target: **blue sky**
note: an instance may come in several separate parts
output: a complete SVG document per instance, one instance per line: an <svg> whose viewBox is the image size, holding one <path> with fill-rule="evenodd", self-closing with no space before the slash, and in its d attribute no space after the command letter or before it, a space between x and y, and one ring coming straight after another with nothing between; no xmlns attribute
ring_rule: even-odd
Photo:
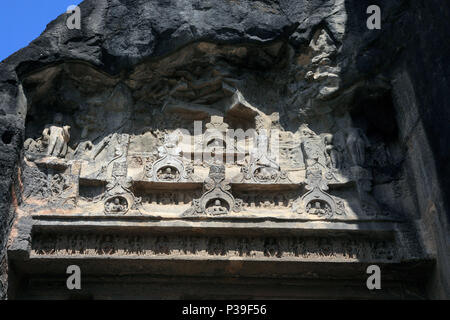
<svg viewBox="0 0 450 320"><path fill-rule="evenodd" d="M20 49L27 46L33 40L39 36L44 31L47 24L66 11L67 7L71 5L76 5L82 2L81 0L2 0L0 7L0 62Z"/></svg>

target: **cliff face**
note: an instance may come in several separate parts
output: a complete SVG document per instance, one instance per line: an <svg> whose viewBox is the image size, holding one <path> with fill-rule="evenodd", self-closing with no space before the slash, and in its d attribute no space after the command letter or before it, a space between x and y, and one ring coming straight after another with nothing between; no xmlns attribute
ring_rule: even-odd
<svg viewBox="0 0 450 320"><path fill-rule="evenodd" d="M394 207L395 203L382 189L384 185L398 181L400 185L408 185L410 196L400 205L417 234L426 254L436 259L436 266L428 282L428 296L434 298L450 297L449 219L448 200L450 193L450 168L447 164L450 159L450 110L447 106L449 95L450 29L446 26L450 16L450 5L444 1L380 0L376 2L381 8L381 30L370 30L366 28L367 8L374 1L318 0L192 0L188 1L166 0L145 1L131 0L86 0L81 5L81 29L68 30L65 13L49 24L41 36L0 64L0 222L0 298L6 298L8 278L6 250L11 229L26 186L21 179L23 142L38 132L32 125L48 120L55 111L79 112L85 97L101 93L138 104L155 105L168 102L148 93L154 84L176 76L170 66L195 64L201 66L210 64L223 66L229 73L245 71L258 84L267 90L257 89L258 85L235 84L239 90L266 113L279 111L281 127L294 131L300 122L310 124L315 130L322 131L335 127L333 118L348 112L354 122L365 128L366 134L391 146L393 153L398 153L389 170L400 168L404 175L400 177L390 173L386 181L375 181L375 195ZM28 242L30 236L17 229L22 242ZM142 76L150 71L156 73L151 81ZM74 137L90 135L75 128ZM215 103L218 98L208 96L203 103ZM71 97L74 87L82 92L81 96ZM272 76L274 82L263 83L261 79ZM114 124L108 124L106 130L115 131ZM182 94L170 97L186 99Z"/></svg>

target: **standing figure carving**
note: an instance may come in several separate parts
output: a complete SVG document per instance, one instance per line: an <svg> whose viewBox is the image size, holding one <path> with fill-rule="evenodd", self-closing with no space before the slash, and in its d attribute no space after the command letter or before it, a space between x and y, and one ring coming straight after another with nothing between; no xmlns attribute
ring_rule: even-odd
<svg viewBox="0 0 450 320"><path fill-rule="evenodd" d="M342 165L342 157L340 152L337 147L333 144L334 142L334 136L331 134L326 134L324 137L325 150L328 161L328 166L332 169L340 169Z"/></svg>
<svg viewBox="0 0 450 320"><path fill-rule="evenodd" d="M182 152L180 147L178 145L180 141L180 136L179 132L175 131L175 132L167 134L165 134L164 139L164 143L162 146L158 147L158 154L159 158L163 158L167 155L178 157L179 155L180 157Z"/></svg>
<svg viewBox="0 0 450 320"><path fill-rule="evenodd" d="M68 151L68 143L70 139L70 133L69 135L70 126L66 125L67 126L62 125L63 117L61 113L56 113L54 117L54 122L45 126L45 128L42 132L42 136L35 140L31 138L27 139L24 144L24 148L29 152L36 153L45 153L49 156L60 157L62 158L65 157Z"/></svg>
<svg viewBox="0 0 450 320"><path fill-rule="evenodd" d="M322 170L326 171L327 167L327 163L326 156L325 147L323 139L315 133L305 124L301 129L302 149L304 156L305 164L306 168L313 170Z"/></svg>
<svg viewBox="0 0 450 320"><path fill-rule="evenodd" d="M347 137L346 142L348 150L350 154L351 159L354 165L359 166L364 166L366 158L366 149L370 144L367 138L361 129L357 128L349 128L347 132Z"/></svg>
<svg viewBox="0 0 450 320"><path fill-rule="evenodd" d="M69 131L71 126L63 126L62 124L63 118L62 114L58 113L54 117L54 123L50 125L47 125L43 132L44 140L48 141L47 155L52 156L59 157L63 157L67 154L68 148L68 144L70 137Z"/></svg>

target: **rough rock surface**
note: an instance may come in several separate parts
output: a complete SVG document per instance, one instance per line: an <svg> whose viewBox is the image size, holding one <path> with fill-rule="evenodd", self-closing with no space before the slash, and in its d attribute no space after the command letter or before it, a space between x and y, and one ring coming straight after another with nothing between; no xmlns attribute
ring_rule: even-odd
<svg viewBox="0 0 450 320"><path fill-rule="evenodd" d="M6 250L8 236L14 220L14 209L23 189L18 177L19 161L24 140L28 103L22 81L27 75L40 69L69 61L82 61L112 76L126 78L143 63L150 63L166 56L189 44L201 41L221 44L262 46L278 42L284 43L299 60L298 80L289 89L296 102L292 102L287 111L306 118L314 116L313 111L335 104L361 105L359 112L377 116L376 103L389 96L401 137L405 144L419 201L411 217L419 231L425 247L436 259L436 269L429 282L429 297L439 298L450 297L449 223L450 168L447 164L450 159L450 110L447 106L449 95L450 30L447 25L450 15L450 5L444 1L376 0L382 11L382 30L370 30L366 29L366 9L374 1L318 0L194 0L188 1L166 0L149 1L139 0L86 0L80 5L82 16L82 30L68 30L65 23L68 15L64 14L48 25L44 33L27 47L14 54L0 64L0 253L0 298L6 298L7 282ZM304 59L309 65L311 60L330 61L308 72L301 67ZM358 95L368 96L372 93L376 96L373 100L358 99ZM253 60L264 61L249 54L247 64L251 65ZM256 68L264 68L268 65L257 65Z"/></svg>

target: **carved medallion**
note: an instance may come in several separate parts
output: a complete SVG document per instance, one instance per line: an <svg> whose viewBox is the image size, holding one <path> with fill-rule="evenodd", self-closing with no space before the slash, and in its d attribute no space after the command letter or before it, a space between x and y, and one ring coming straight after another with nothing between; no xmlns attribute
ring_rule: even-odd
<svg viewBox="0 0 450 320"><path fill-rule="evenodd" d="M153 163L147 163L144 167L144 176L145 178L155 182L184 182L193 180L193 170L184 165L181 155L181 150L178 146L179 140L179 134L175 132L170 134L165 135L163 146L158 148L158 159Z"/></svg>
<svg viewBox="0 0 450 320"><path fill-rule="evenodd" d="M328 184L327 179L324 178L321 170L307 170L307 183L306 188L308 192L294 202L292 206L293 211L300 214L305 213L319 217L330 218L336 215L345 215L345 208L342 200L337 199L326 192L328 189Z"/></svg>
<svg viewBox="0 0 450 320"><path fill-rule="evenodd" d="M211 166L208 178L204 181L204 192L200 199L194 199L192 207L185 212L184 215L206 215L215 216L228 214L232 211L237 212L241 211L242 205L242 201L234 198L230 191L231 187L228 181L225 180L225 168L223 164L221 165L215 165Z"/></svg>
<svg viewBox="0 0 450 320"><path fill-rule="evenodd" d="M105 212L106 214L115 215L125 214L128 210L129 209L129 205L128 201L126 197L120 196L109 197L105 202Z"/></svg>

